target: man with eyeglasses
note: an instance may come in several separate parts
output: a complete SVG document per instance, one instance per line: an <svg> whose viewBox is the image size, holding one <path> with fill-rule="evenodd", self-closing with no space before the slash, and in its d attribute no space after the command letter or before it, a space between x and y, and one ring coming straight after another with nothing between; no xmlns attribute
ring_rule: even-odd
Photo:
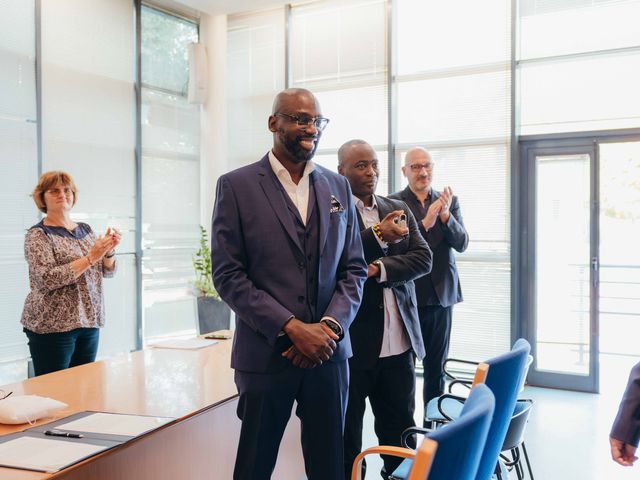
<svg viewBox="0 0 640 480"><path fill-rule="evenodd" d="M223 300L235 311L237 319L232 358L239 398L237 413L242 423L234 474L234 480L270 480L276 462L279 446L295 400L297 404L296 413L302 424L302 447L308 480L343 479L343 426L348 390L348 359L351 355L349 328L360 303L362 288L367 274L351 191L345 178L311 162L328 119L322 117L319 103L312 93L303 89L287 89L276 96L267 126L273 135L273 148L259 161L224 175L218 180L212 226L212 271L215 286Z"/></svg>
<svg viewBox="0 0 640 480"><path fill-rule="evenodd" d="M443 366L448 353L452 321L452 313L453 305L463 300L453 249L461 253L468 247L469 237L464 225L458 198L454 196L451 187L447 186L440 192L431 187L435 163L427 150L421 147L415 147L407 150L402 171L408 182L408 186L403 190L388 197L402 200L406 203L418 221L420 232L429 245L433 253L433 264L431 273L415 281L420 321L426 354L422 360L424 372L423 399L425 410L429 401L441 395L444 391L444 377Z"/></svg>

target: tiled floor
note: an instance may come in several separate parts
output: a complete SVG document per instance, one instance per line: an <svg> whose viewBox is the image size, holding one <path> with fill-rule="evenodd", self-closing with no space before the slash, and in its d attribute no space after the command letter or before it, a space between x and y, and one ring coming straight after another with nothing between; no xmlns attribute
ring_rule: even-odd
<svg viewBox="0 0 640 480"><path fill-rule="evenodd" d="M610 460L608 434L627 380L629 370L636 360L622 357L601 360L601 394L591 394L539 388L527 387L521 397L534 399L535 403L525 437L534 475L537 480L619 480L640 478L640 462L632 468L624 468ZM373 419L368 409L365 421L364 447L376 444L376 438L373 429ZM368 479L380 479L378 472L382 465L380 458L375 455L368 460ZM416 412L416 420L421 419L422 409ZM421 388L421 378L417 389Z"/></svg>

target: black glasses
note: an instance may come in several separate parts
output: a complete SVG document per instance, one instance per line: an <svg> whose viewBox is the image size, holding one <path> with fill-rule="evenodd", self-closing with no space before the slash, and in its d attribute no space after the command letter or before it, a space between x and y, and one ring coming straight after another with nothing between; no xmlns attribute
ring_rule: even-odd
<svg viewBox="0 0 640 480"><path fill-rule="evenodd" d="M330 120L328 118L320 117L298 116L288 114L284 113L277 112L273 114L275 115L288 118L290 121L294 122L299 126L304 127L308 127L313 124L317 130L322 131L326 127Z"/></svg>
<svg viewBox="0 0 640 480"><path fill-rule="evenodd" d="M6 394L4 390L0 390L0 400L4 400L5 399L11 395L12 395L13 391L11 391L7 393Z"/></svg>
<svg viewBox="0 0 640 480"><path fill-rule="evenodd" d="M415 172L419 172L423 169L427 169L425 170L430 171L433 169L433 163L426 163L422 164L418 163L415 163L410 165L411 170Z"/></svg>

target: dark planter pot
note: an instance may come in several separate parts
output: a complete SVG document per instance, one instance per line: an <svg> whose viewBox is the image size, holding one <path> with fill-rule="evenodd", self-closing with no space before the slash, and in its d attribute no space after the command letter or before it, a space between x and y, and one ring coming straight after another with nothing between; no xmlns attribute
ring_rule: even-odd
<svg viewBox="0 0 640 480"><path fill-rule="evenodd" d="M223 302L210 297L198 297L197 300L199 327L199 333L203 334L223 329L230 329L230 308Z"/></svg>

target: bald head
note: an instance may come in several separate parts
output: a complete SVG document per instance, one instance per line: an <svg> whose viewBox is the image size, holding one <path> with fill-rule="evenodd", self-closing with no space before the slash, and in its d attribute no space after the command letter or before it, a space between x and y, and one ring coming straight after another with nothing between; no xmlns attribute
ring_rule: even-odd
<svg viewBox="0 0 640 480"><path fill-rule="evenodd" d="M434 163L428 151L422 147L413 147L407 151L402 169L403 175L407 178L410 188L414 193L424 195L428 193L431 187Z"/></svg>
<svg viewBox="0 0 640 480"><path fill-rule="evenodd" d="M377 154L373 149L365 140L355 139L347 142L341 146L338 152L339 163L338 172L347 178L351 187L353 195L359 198L367 205L371 205L372 197L375 192L379 175Z"/></svg>
<svg viewBox="0 0 640 480"><path fill-rule="evenodd" d="M406 152L405 157L404 165L406 166L407 164L415 159L425 160L427 159L433 163L431 159L431 155L429 153L425 148L421 147L412 147Z"/></svg>
<svg viewBox="0 0 640 480"><path fill-rule="evenodd" d="M369 149L373 151L372 147L366 141L359 139L353 139L346 142L339 148L338 153L338 164L339 168L344 166L345 161L349 156L349 152L351 152L355 147L364 145Z"/></svg>
<svg viewBox="0 0 640 480"><path fill-rule="evenodd" d="M286 112L301 101L305 96L307 100L310 100L317 105L319 111L319 105L313 93L306 89L300 88L290 88L282 91L276 95L272 107L272 115L278 112Z"/></svg>

